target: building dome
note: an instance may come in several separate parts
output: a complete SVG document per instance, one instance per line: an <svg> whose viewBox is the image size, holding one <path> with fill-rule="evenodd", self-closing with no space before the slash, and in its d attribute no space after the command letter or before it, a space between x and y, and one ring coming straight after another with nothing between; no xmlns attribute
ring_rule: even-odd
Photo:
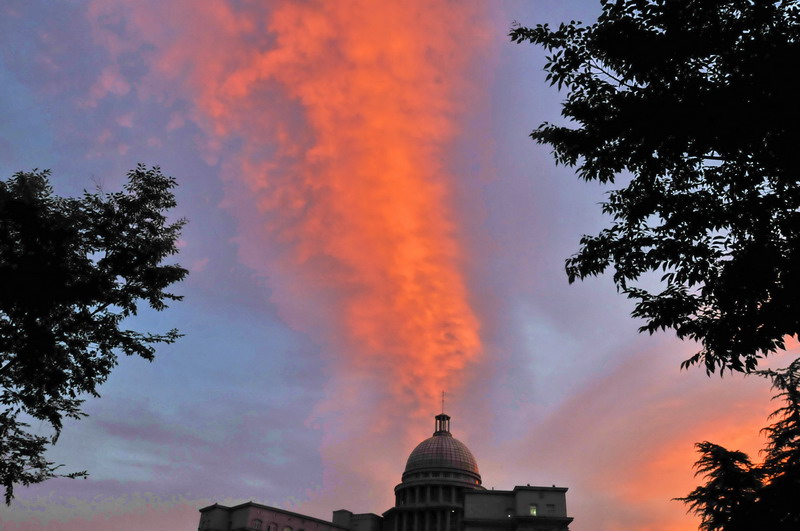
<svg viewBox="0 0 800 531"><path fill-rule="evenodd" d="M465 444L453 437L449 431L450 417L443 413L436 416L436 427L433 436L421 442L411 453L407 461L403 477L403 481L434 477L451 478L460 478L459 481L465 481L472 485L480 485L480 475L476 460L472 453Z"/></svg>
<svg viewBox="0 0 800 531"><path fill-rule="evenodd" d="M437 416L433 436L426 439L416 446L408 458L401 482L395 488L395 506L384 514L384 530L405 531L453 531L463 529L465 495L468 491L483 490L476 460L468 447L450 434L450 417L443 412Z"/></svg>
<svg viewBox="0 0 800 531"><path fill-rule="evenodd" d="M437 468L454 469L471 473L480 476L476 460L467 446L447 433L434 435L422 442L413 450L408 459L405 469L405 474L420 469Z"/></svg>

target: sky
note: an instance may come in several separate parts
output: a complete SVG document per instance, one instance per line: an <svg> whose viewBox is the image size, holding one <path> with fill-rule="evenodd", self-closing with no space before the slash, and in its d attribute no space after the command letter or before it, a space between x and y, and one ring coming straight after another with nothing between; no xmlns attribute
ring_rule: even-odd
<svg viewBox="0 0 800 531"><path fill-rule="evenodd" d="M393 505L393 490L415 445L431 435L443 392L453 434L473 451L486 488L507 489L524 484L565 486L572 531L697 529L698 521L676 500L699 484L693 476L694 443L707 440L757 456L771 405L768 381L752 376L707 377L701 368L680 371L679 364L698 349L668 333L640 336L630 301L617 293L609 276L568 285L563 261L577 251L580 235L598 232L609 220L599 212L605 188L580 181L571 169L555 165L547 147L534 144L527 135L543 121L559 122L563 93L545 83L543 50L507 41L510 25L596 19L598 1L247 1L140 0L135 2L8 0L0 6L0 176L49 167L57 194L78 195L85 189L119 190L135 164L156 165L179 182L174 218L187 218L177 259L191 274L174 289L185 298L163 312L142 312L130 325L155 332L177 327L186 336L158 350L155 362L126 357L86 405L87 419L68 422L48 457L70 471L89 470L86 480L55 479L17 491L12 505L0 508L0 528L11 530L175 530L196 528L201 506L255 501L330 520L333 509L381 513ZM793 342L788 353L772 357L768 366L786 366L799 349Z"/></svg>

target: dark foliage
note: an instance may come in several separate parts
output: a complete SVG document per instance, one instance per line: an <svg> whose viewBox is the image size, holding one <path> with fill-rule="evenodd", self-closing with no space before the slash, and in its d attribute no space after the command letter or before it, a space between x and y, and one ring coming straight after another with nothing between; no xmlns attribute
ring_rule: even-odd
<svg viewBox="0 0 800 531"><path fill-rule="evenodd" d="M772 379L774 389L780 392L773 398L782 401L783 405L768 417L775 423L762 430L768 441L763 453L765 457L761 468L769 481L760 492L755 517L757 522L763 522L769 529L782 530L800 530L800 359L793 362L787 369L775 371L770 370L758 371L758 374Z"/></svg>
<svg viewBox="0 0 800 531"><path fill-rule="evenodd" d="M637 301L633 315L647 321L641 331L673 329L679 337L697 340L703 348L682 366L703 363L708 373L726 368L747 373L755 368L757 359L784 347L784 337L800 333L800 157L800 98L796 70L800 62L800 9L797 1L762 2L753 0L605 0L599 21L589 26L574 21L554 29L544 25L511 28L511 40L541 45L548 51L547 80L569 91L561 112L571 126L544 123L530 135L536 142L551 145L557 163L574 166L582 179L621 185L610 191L602 208L614 221L598 235L582 237L580 251L566 262L570 282L611 270L618 289ZM644 289L643 282L650 272L661 276L661 287Z"/></svg>
<svg viewBox="0 0 800 531"><path fill-rule="evenodd" d="M686 497L678 499L690 505L690 510L702 517L701 530L749 531L760 529L775 531L795 531L800 529L800 433L800 358L786 369L775 371L758 371L757 374L771 379L778 393L774 398L782 401L783 405L769 416L775 423L761 431L767 436L763 463L754 466L746 454L729 450L706 441L697 445L702 457L696 464L697 473L705 476L708 480L705 485L699 486Z"/></svg>
<svg viewBox="0 0 800 531"><path fill-rule="evenodd" d="M123 193L86 193L80 198L55 197L48 181L48 172L17 173L7 181L0 181L0 396L0 474L7 504L12 499L14 484L29 485L58 475L58 467L44 458L45 449L59 437L64 418L81 418L82 394L98 395L97 386L106 380L120 353L153 359L156 343L171 343L179 337L177 330L155 335L125 328L125 318L135 315L142 301L158 311L167 307L166 302L182 298L165 290L185 277L188 271L178 265L162 265L164 259L177 252L176 242L184 222L168 223L164 214L176 205L172 190L176 180L162 175L158 168L148 169L141 165L131 172ZM54 428L52 438L30 433L29 421L44 421ZM65 474L75 478L85 473Z"/></svg>
<svg viewBox="0 0 800 531"><path fill-rule="evenodd" d="M688 504L691 510L702 517L700 529L711 531L740 529L744 531L748 529L737 526L734 522L742 518L741 514L752 509L756 497L756 493L762 486L762 475L758 469L754 467L747 455L738 451L730 451L718 445L706 441L695 445L702 456L695 465L697 475L703 474L709 481L705 485L699 486L686 497L678 499Z"/></svg>

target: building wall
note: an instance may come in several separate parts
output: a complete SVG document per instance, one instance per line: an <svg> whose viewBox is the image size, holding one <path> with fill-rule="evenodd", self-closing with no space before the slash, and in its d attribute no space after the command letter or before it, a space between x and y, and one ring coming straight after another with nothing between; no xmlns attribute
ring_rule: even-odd
<svg viewBox="0 0 800 531"><path fill-rule="evenodd" d="M200 524L198 528L205 531L225 531L229 529L229 514L227 508L215 505L201 510Z"/></svg>
<svg viewBox="0 0 800 531"><path fill-rule="evenodd" d="M353 531L381 531L382 518L374 513L354 514L347 510L338 510L333 512L333 518L332 522L337 526Z"/></svg>
<svg viewBox="0 0 800 531"><path fill-rule="evenodd" d="M461 489L460 496L463 501L454 500L446 507L438 507L441 502L433 503L426 499L417 500L421 506L392 508L384 514L385 518L371 513L355 514L346 510L335 511L330 522L251 502L233 507L214 505L201 509L199 531L556 531L567 531L572 518L567 517L566 500L566 488L519 486L510 491Z"/></svg>
<svg viewBox="0 0 800 531"><path fill-rule="evenodd" d="M350 531L381 531L382 518L380 516L370 513L366 514L358 514L354 515L351 521Z"/></svg>
<svg viewBox="0 0 800 531"><path fill-rule="evenodd" d="M216 505L202 509L200 523L198 531L341 531L347 531L347 529L321 520L255 503L250 502L234 507L227 507Z"/></svg>
<svg viewBox="0 0 800 531"><path fill-rule="evenodd" d="M465 493L465 500L464 504L465 518L471 519L478 518L487 518L498 519L507 517L507 509L514 507L514 498L513 491L492 491L475 492ZM474 494L483 494L477 496Z"/></svg>
<svg viewBox="0 0 800 531"><path fill-rule="evenodd" d="M572 519L567 517L565 495L567 489L554 487L516 487L511 491L465 491L464 510L464 531L566 531Z"/></svg>

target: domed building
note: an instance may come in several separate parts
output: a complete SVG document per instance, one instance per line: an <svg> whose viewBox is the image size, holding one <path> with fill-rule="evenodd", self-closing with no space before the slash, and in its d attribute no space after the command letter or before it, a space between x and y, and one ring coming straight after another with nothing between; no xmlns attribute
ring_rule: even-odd
<svg viewBox="0 0 800 531"><path fill-rule="evenodd" d="M450 432L450 417L443 413L436 416L436 425L433 436L421 442L409 455L402 477L402 482L395 487L396 506L383 513L385 531L459 531L464 513L464 491L469 490L483 489L477 462L467 446L452 436Z"/></svg>
<svg viewBox="0 0 800 531"><path fill-rule="evenodd" d="M564 531L568 531L572 518L567 516L565 495L567 487L516 486L513 490L488 490L483 487L477 462L469 448L450 433L450 417L443 413L435 416L435 430L432 436L418 444L409 456L399 484L394 487L395 506L384 512L382 517L372 513L356 514L344 509L334 511L331 522L251 502L232 507L215 504L201 509L199 531Z"/></svg>

